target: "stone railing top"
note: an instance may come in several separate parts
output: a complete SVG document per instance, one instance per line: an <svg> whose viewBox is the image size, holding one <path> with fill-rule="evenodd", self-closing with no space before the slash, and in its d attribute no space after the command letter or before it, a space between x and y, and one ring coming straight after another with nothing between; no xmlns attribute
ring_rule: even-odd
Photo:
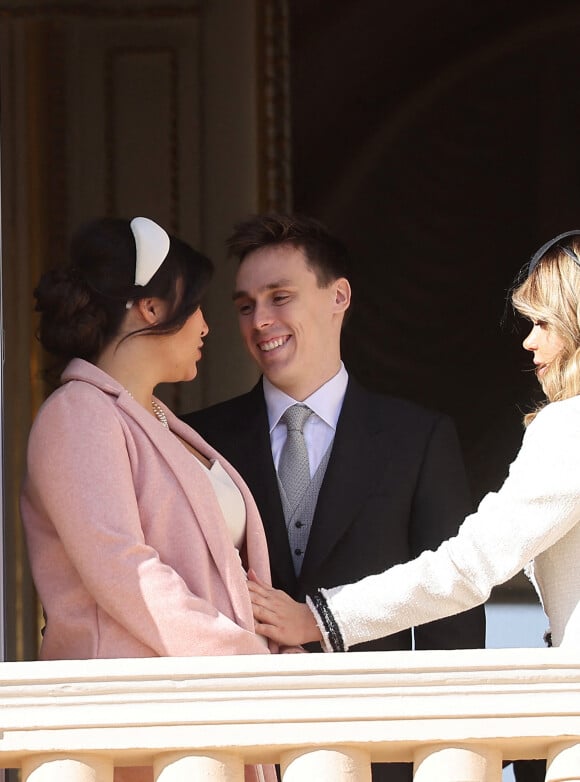
<svg viewBox="0 0 580 782"><path fill-rule="evenodd" d="M223 749L235 743L248 758L275 759L284 748L333 745L372 746L373 759L409 760L417 744L493 742L508 757L531 757L557 737L580 737L580 655L575 651L559 649L513 649L297 655L136 659L0 663L0 759L8 760L22 751L96 751L113 746L117 751L146 760L154 750L177 751L184 748Z"/></svg>

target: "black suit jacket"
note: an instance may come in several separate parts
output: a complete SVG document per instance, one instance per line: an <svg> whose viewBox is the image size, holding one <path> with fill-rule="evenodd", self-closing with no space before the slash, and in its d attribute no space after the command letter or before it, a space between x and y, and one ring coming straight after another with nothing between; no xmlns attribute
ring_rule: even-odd
<svg viewBox="0 0 580 782"><path fill-rule="evenodd" d="M295 577L270 445L266 407L261 382L246 394L183 417L237 468L251 489L261 514L268 539L273 585L300 600L317 586L330 587L350 582L418 556L424 549L433 549L457 531L471 504L457 437L451 419L406 401L369 393L350 378L337 427L331 455L321 489L300 577ZM463 614L415 628L415 647L425 649L472 648L485 646L485 623L483 606ZM357 646L353 650L403 650L412 648L411 630Z"/></svg>

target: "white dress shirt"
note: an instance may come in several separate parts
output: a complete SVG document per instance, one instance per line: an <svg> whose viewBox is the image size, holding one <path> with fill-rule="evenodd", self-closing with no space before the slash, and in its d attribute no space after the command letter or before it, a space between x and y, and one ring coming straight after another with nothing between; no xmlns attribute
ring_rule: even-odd
<svg viewBox="0 0 580 782"><path fill-rule="evenodd" d="M342 362L338 373L301 403L312 409L314 414L309 417L304 427L304 435L309 458L311 478L313 476L329 446L333 441L348 382L348 374ZM276 387L264 376L263 385L268 417L273 460L277 470L281 451L286 440L287 428L280 420L285 411L291 406L300 403Z"/></svg>

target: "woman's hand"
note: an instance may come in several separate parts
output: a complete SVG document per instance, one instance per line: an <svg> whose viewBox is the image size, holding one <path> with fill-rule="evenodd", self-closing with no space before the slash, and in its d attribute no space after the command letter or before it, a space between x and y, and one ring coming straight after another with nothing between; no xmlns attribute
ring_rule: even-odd
<svg viewBox="0 0 580 782"><path fill-rule="evenodd" d="M295 601L284 592L271 587L259 579L251 568L248 573L248 587L254 615L255 631L261 635L265 636L282 645L295 646L311 641L320 641L322 637L320 631L312 613L306 604Z"/></svg>

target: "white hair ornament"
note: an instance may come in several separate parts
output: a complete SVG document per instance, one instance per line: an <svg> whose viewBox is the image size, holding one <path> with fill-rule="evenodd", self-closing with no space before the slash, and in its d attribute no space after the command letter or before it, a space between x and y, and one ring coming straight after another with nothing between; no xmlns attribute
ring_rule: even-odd
<svg viewBox="0 0 580 782"><path fill-rule="evenodd" d="M135 240L136 248L135 285L143 287L148 284L160 267L167 256L170 248L170 238L165 230L152 220L144 217L136 217L131 220L130 225ZM128 310L132 307L133 301L129 300L126 305Z"/></svg>

